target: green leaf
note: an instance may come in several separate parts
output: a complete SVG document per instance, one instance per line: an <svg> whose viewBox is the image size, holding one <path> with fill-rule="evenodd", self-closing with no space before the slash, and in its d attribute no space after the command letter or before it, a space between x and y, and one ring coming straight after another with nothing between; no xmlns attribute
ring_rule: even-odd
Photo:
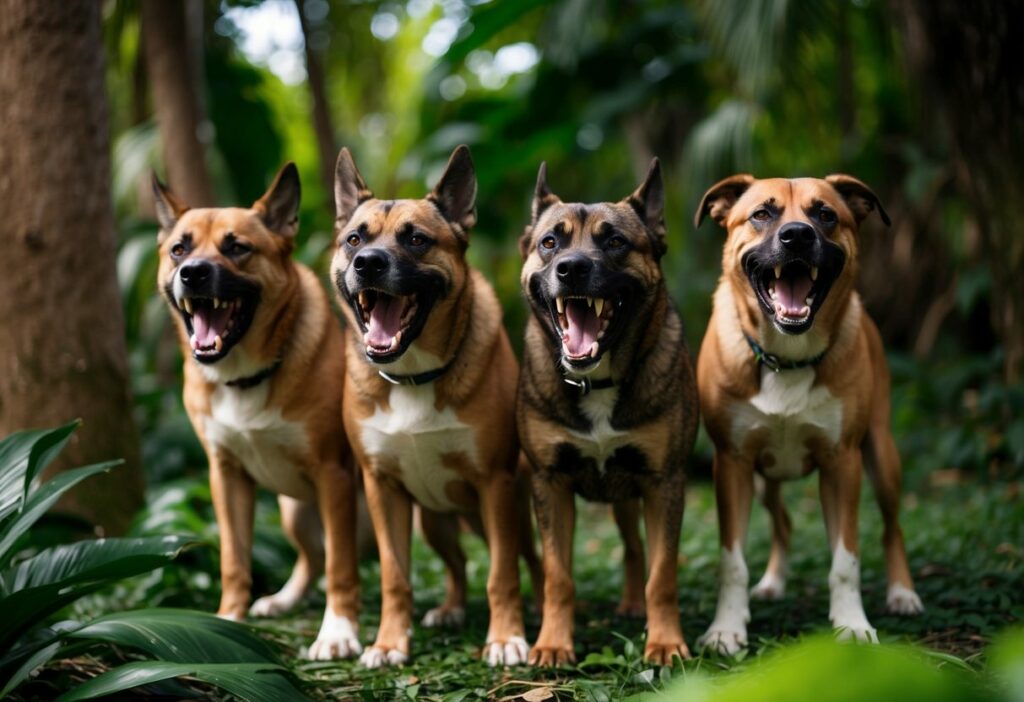
<svg viewBox="0 0 1024 702"><path fill-rule="evenodd" d="M123 578L149 571L172 560L185 548L198 542L179 536L103 539L82 542L51 548L0 572L0 611L5 612L0 624L0 652L7 650L21 634L44 617L55 612L84 595Z"/></svg>
<svg viewBox="0 0 1024 702"><path fill-rule="evenodd" d="M12 691L19 685L37 668L50 660L57 651L60 646L60 641L54 641L48 645L43 646L25 659L25 660L10 677L0 693L0 699L4 699Z"/></svg>
<svg viewBox="0 0 1024 702"><path fill-rule="evenodd" d="M99 473L105 472L124 462L119 460L107 462L62 472L50 479L33 492L24 502L19 515L0 527L0 568L6 566L13 555L11 549L18 538L24 533L66 492L83 480Z"/></svg>
<svg viewBox="0 0 1024 702"><path fill-rule="evenodd" d="M52 430L29 430L14 433L0 441L0 522L18 508L26 500L29 485L40 470L50 463L63 448L80 422L76 420L66 425Z"/></svg>
<svg viewBox="0 0 1024 702"><path fill-rule="evenodd" d="M184 663L200 662L207 663L262 663L279 664L278 658L269 646L244 625L201 612L180 609L160 608L116 613L100 617L73 632L69 636L76 639L96 639L121 646L139 649L161 660Z"/></svg>
<svg viewBox="0 0 1024 702"><path fill-rule="evenodd" d="M189 676L218 687L249 702L308 700L285 676L287 670L281 666L261 664L197 664L158 662L137 662L123 665L99 676L60 696L56 702L72 702L96 698L140 686L178 677Z"/></svg>

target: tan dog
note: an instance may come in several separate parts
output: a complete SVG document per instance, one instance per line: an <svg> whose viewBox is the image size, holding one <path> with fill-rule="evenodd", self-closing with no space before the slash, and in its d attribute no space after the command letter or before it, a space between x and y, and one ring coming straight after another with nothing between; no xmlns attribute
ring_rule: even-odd
<svg viewBox="0 0 1024 702"><path fill-rule="evenodd" d="M344 413L345 425L363 473L368 506L377 535L382 577L382 616L376 642L361 657L367 667L404 663L409 657L412 610L410 571L411 514L414 501L422 507L422 525L426 539L439 553L449 569L448 601L425 616L426 625L461 619L465 597L465 559L458 542L457 513L482 521L492 561L487 587L491 619L483 656L491 665L522 663L526 658L517 558L520 547L531 553L528 494L525 481L516 479L519 450L514 421L517 364L502 324L502 312L492 287L465 260L469 229L475 222L476 179L468 148L457 148L435 189L421 200L379 200L368 190L347 149L341 151L336 167L337 247L331 272L348 321Z"/></svg>
<svg viewBox="0 0 1024 702"><path fill-rule="evenodd" d="M359 588L356 560L356 485L340 415L344 369L342 332L315 274L290 258L297 227L300 187L296 167L290 163L283 168L266 194L249 208L187 208L153 177L159 222L159 288L172 310L185 356L184 405L208 456L212 495L220 531L222 595L218 615L240 621L245 615L250 601L254 495L256 484L278 493L283 528L300 553L292 574L280 592L257 600L248 612L261 617L291 609L303 596L323 568L326 549L327 604L320 633L307 654L314 659L346 657L361 651L356 632Z"/></svg>
<svg viewBox="0 0 1024 702"><path fill-rule="evenodd" d="M685 463L691 453L698 421L695 381L680 319L669 299L660 263L665 247L661 168L655 159L644 182L623 201L591 204L563 203L547 186L545 166L540 168L532 210L532 220L520 242L524 263L520 280L533 313L527 325L517 418L524 449L532 462L534 502L544 550L545 596L542 628L531 655L532 664L560 665L573 660L574 585L571 568L576 493L589 500L611 502L625 545L625 589L619 612L644 612L646 599L647 631L645 658L661 665L690 656L679 623L677 580L678 547L684 503ZM641 498L651 556L650 570L644 587L644 554L638 528Z"/></svg>
<svg viewBox="0 0 1024 702"><path fill-rule="evenodd" d="M874 460L871 475L884 521L884 547L889 581L887 601L890 611L911 615L924 609L912 585L898 519L901 484L900 462L890 430L890 379L880 337L854 289L858 266L858 226L876 208L886 224L890 222L875 194L864 183L844 174L823 179L759 179L739 174L718 183L706 193L695 218L697 227L707 214L729 231L723 254L723 272L714 297L713 312L698 360L698 383L705 424L715 446L714 467L721 541L721 584L716 617L699 643L731 655L747 644L748 574L742 553L757 472L766 480L764 501L772 516L772 551L766 572L751 594L758 598L782 597L791 524L780 496L780 483L819 470L822 505L832 554L830 619L843 638L877 641L861 603L858 549L858 510L862 467L861 446L867 435Z"/></svg>

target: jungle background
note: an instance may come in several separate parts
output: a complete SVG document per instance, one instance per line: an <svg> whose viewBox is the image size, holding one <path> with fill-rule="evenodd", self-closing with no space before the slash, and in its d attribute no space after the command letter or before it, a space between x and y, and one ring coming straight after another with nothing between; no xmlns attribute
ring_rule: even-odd
<svg viewBox="0 0 1024 702"><path fill-rule="evenodd" d="M633 190L654 155L665 167L669 245L664 272L696 355L719 270L723 234L711 222L694 229L693 212L706 187L735 171L784 177L849 172L873 186L893 220L892 228L871 217L862 228L859 290L883 334L893 374L893 427L905 466L905 529L912 567L928 612L915 622L884 616L877 511L867 488L861 519L867 612L887 640L923 643L936 666L986 671L990 639L1024 616L1024 508L1019 487L1024 468L1024 233L1018 210L1024 199L1024 73L1018 31L1024 24L1024 3L941 0L689 0L685 2L586 0L231 1L89 0L55 3L0 2L0 241L0 320L0 434L84 420L46 476L86 463L123 457L125 465L80 484L18 541L17 559L81 536L188 534L202 542L169 565L95 594L56 614L75 619L146 604L214 609L217 598L216 540L203 454L181 406L181 358L164 302L156 295L156 230L149 179L154 170L191 205L248 205L262 194L282 162L296 161L304 190L296 255L325 278L333 241L332 171L339 147L349 146L369 186L381 197L420 197L431 187L456 144L470 144L479 180L478 211L468 255L498 289L512 343L520 344L524 318L516 241L526 222L538 165L547 161L550 185L566 201L618 200ZM576 544L580 594L579 667L549 679L532 671L493 673L472 658L486 624L483 587L487 551L467 537L472 559L471 623L465 632L417 635L415 667L400 674L364 674L353 664L306 664L293 656L315 631L319 607L261 628L309 694L469 699L542 690L556 696L606 698L657 689L674 673L647 671L637 656L642 624L614 619L621 554L607 513L590 507ZM753 657L827 627L827 553L813 481L787 488L798 527L791 592L786 601L754 606ZM702 435L694 461L680 560L684 627L691 646L713 614L717 556L709 445ZM140 654L120 649L89 649L50 663L20 694L41 699ZM280 585L292 556L277 527L273 499L263 494L257 518L256 593ZM416 603L424 608L441 590L440 563L416 546ZM378 599L375 564L366 563L363 640L372 640ZM768 557L763 514L752 523L749 556L752 576ZM745 663L698 660L673 674L742 669Z"/></svg>

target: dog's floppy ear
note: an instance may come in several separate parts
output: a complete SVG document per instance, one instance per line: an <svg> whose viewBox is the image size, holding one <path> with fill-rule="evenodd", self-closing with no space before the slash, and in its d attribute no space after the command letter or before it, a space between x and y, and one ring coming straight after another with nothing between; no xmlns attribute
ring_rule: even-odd
<svg viewBox="0 0 1024 702"><path fill-rule="evenodd" d="M659 257L664 254L667 248L666 241L666 228L664 220L664 187L659 158L654 157L644 180L633 193L628 196L625 200L635 211L647 227L655 236L656 253Z"/></svg>
<svg viewBox="0 0 1024 702"><path fill-rule="evenodd" d="M706 216L710 215L719 226L724 226L729 212L733 205L755 180L751 174L737 174L724 179L715 184L705 193L695 215L694 226L699 227Z"/></svg>
<svg viewBox="0 0 1024 702"><path fill-rule="evenodd" d="M294 237L298 230L298 223L301 189L298 171L294 162L288 162L282 168L265 194L253 204L252 208L258 213L268 229L273 232L289 238Z"/></svg>
<svg viewBox="0 0 1024 702"><path fill-rule="evenodd" d="M432 191L427 195L427 199L435 203L447 220L451 223L457 225L456 232L460 234L465 242L468 237L468 231L476 222L476 211L475 202L477 191L477 184L474 166L469 148L465 145L459 145L452 153L445 170Z"/></svg>
<svg viewBox="0 0 1024 702"><path fill-rule="evenodd" d="M181 215L189 209L187 205L176 197L159 179L154 171L151 175L152 187L155 199L155 209L160 228L158 236L158 242L162 242L173 229Z"/></svg>
<svg viewBox="0 0 1024 702"><path fill-rule="evenodd" d="M361 203L372 198L373 194L368 188L358 170L351 154L347 147L343 147L339 153L335 171L335 190L336 220L339 226L344 226L351 218L355 211Z"/></svg>
<svg viewBox="0 0 1024 702"><path fill-rule="evenodd" d="M544 211L560 201L559 197L553 193L547 182L547 173L546 162L542 162L539 168L535 187L535 191L531 206L531 224L536 224L539 218Z"/></svg>
<svg viewBox="0 0 1024 702"><path fill-rule="evenodd" d="M858 179L845 174L831 174L824 179L844 198L859 225L872 211L877 210L884 223L888 226L891 222L878 197L868 186Z"/></svg>

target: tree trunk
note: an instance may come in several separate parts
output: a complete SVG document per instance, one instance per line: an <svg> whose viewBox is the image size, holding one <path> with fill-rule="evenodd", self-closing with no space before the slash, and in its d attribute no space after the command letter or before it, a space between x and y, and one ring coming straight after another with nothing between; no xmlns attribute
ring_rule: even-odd
<svg viewBox="0 0 1024 702"><path fill-rule="evenodd" d="M333 218L335 207L333 199L334 185L334 171L338 150L335 142L334 131L327 94L324 70L317 47L312 44L309 24L303 10L303 0L294 0L299 17L304 41L308 82L313 100L313 124L318 146L320 165L319 171L325 194L325 205Z"/></svg>
<svg viewBox="0 0 1024 702"><path fill-rule="evenodd" d="M142 0L142 28L145 56L163 150L164 162L170 187L191 206L211 206L217 203L206 161L206 146L213 138L212 125L206 116L202 95L201 50L197 33L201 26L194 13L203 11L200 0Z"/></svg>
<svg viewBox="0 0 1024 702"><path fill-rule="evenodd" d="M1017 34L1024 21L1024 2L998 2L963 3L958 0L905 0L893 3L903 21L906 51L910 70L922 92L925 116L950 146L958 189L965 193L980 231L983 255L991 270L993 282L992 297L993 323L1005 350L1005 376L1011 384L1020 381L1024 370L1024 226L1017 210L1024 197L1024 182L1020 165L1024 160L1024 140L1019 122L1024 111L1024 78L1019 67L1024 64L1024 47Z"/></svg>
<svg viewBox="0 0 1024 702"><path fill-rule="evenodd" d="M52 427L79 416L84 424L51 471L119 457L128 464L82 483L60 505L111 533L123 532L144 500L138 440L132 418L122 308L115 274L116 238L110 192L109 123L101 33L101 4L91 0L0 0L0 205L4 224L0 225L0 314L4 327L0 339L0 435L31 427Z"/></svg>

